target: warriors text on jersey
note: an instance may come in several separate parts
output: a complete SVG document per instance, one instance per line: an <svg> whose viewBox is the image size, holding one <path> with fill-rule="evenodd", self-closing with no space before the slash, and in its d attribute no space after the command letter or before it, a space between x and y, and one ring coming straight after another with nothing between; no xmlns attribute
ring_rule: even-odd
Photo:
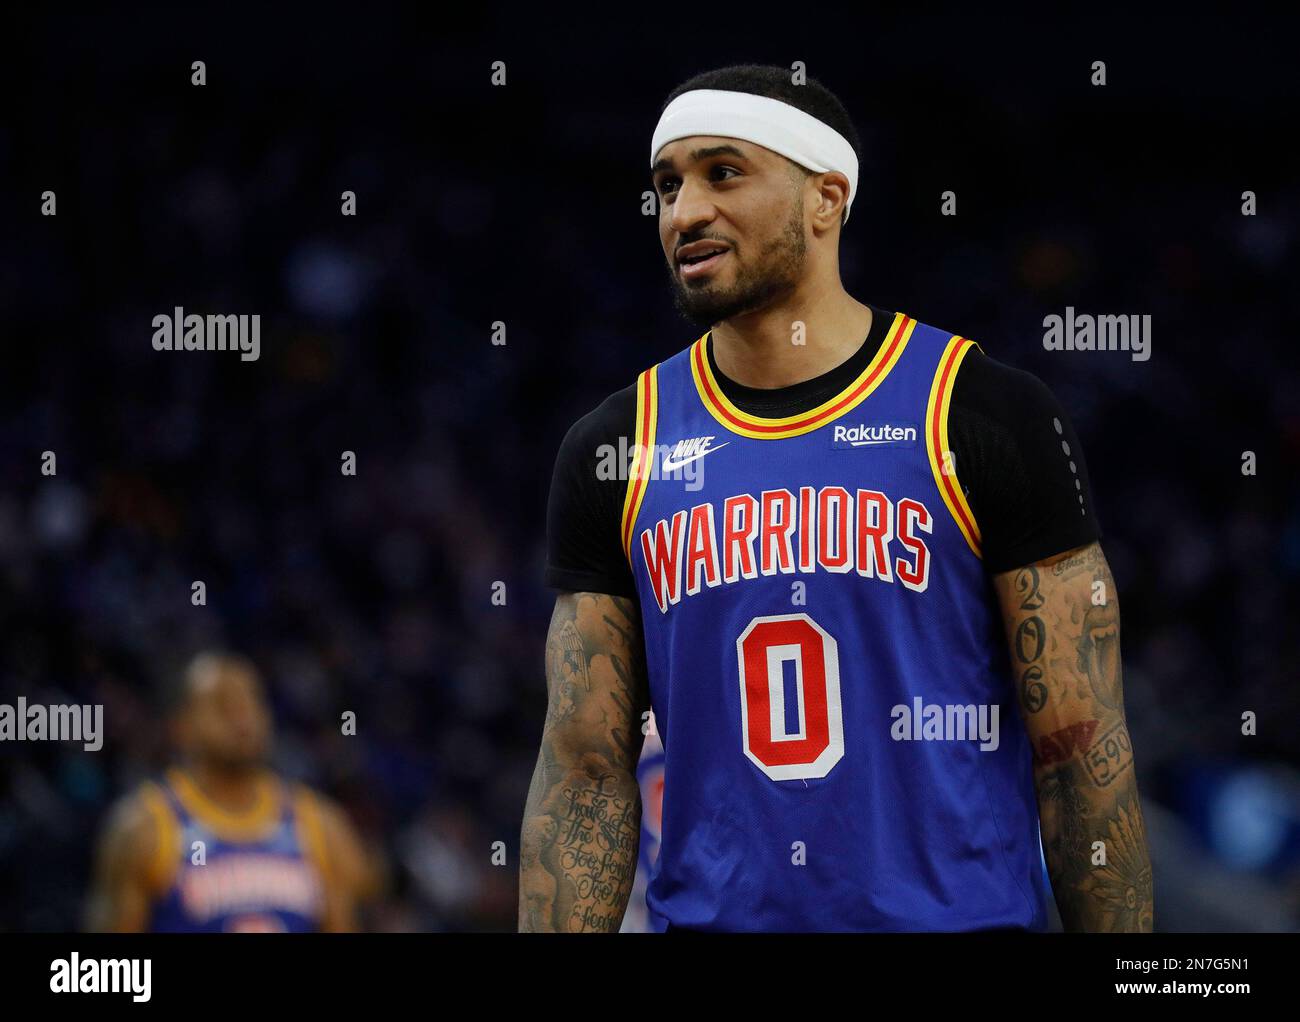
<svg viewBox="0 0 1300 1022"><path fill-rule="evenodd" d="M231 816L207 800L183 771L171 770L163 783L149 785L144 795L159 832L159 850L154 872L155 887L163 892L155 904L149 928L154 932L311 931L319 928L324 904L324 852L316 801L309 791L268 776L260 786L258 804L242 816Z"/></svg>
<svg viewBox="0 0 1300 1022"><path fill-rule="evenodd" d="M662 843L647 901L676 927L721 930L957 930L996 927L1043 928L1046 912L1030 747L1019 720L1001 620L981 556L981 536L948 444L948 413L954 378L975 343L896 313L873 359L841 391L811 410L775 419L745 412L726 397L713 372L707 338L642 374L638 382L636 449L620 532L641 606L652 706L665 749Z"/></svg>

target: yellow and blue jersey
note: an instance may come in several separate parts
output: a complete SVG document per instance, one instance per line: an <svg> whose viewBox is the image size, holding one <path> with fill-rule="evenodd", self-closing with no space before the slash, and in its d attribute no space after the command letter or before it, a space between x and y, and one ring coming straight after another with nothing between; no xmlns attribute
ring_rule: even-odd
<svg viewBox="0 0 1300 1022"><path fill-rule="evenodd" d="M639 376L636 450L623 511L622 538L640 598L652 705L664 749L661 845L646 899L673 927L710 930L943 930L1046 927L1046 907L1030 746L1019 717L1000 613L980 555L980 535L947 441L948 408L958 367L975 343L899 313L872 361L843 391L814 409L784 418L765 418L738 409L720 389L708 356L709 335ZM1000 723L997 743L946 738L933 710L954 720L977 711Z"/></svg>
<svg viewBox="0 0 1300 1022"><path fill-rule="evenodd" d="M324 909L326 858L317 802L309 790L268 775L259 782L256 802L245 814L230 814L208 800L184 771L170 770L163 781L147 784L143 797L154 819L158 842L151 880L160 894L154 905L149 929L154 932L303 932L319 930Z"/></svg>

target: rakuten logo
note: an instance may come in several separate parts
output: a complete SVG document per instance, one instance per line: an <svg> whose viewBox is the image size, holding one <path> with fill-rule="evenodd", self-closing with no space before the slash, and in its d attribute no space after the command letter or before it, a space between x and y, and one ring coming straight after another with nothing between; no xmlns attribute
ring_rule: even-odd
<svg viewBox="0 0 1300 1022"><path fill-rule="evenodd" d="M855 448L873 446L901 446L910 447L916 444L918 436L918 428L911 423L906 425L884 423L880 424L836 425L833 430L832 447L837 448Z"/></svg>

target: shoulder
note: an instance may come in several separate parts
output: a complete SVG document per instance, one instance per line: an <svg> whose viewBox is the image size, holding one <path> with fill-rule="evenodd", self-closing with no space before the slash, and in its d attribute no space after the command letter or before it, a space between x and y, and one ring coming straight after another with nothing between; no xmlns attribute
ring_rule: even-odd
<svg viewBox="0 0 1300 1022"><path fill-rule="evenodd" d="M318 824L328 830L346 822L346 817L342 807L332 798L304 783L295 781L287 782L294 799L295 807L299 813L309 818L313 824Z"/></svg>
<svg viewBox="0 0 1300 1022"><path fill-rule="evenodd" d="M563 440L555 462L547 513L547 584L559 590L604 592L631 596L635 591L629 566L624 556L620 535L620 523L625 496L631 452L636 443L637 389L635 384L614 393L573 424Z"/></svg>
<svg viewBox="0 0 1300 1022"><path fill-rule="evenodd" d="M299 816L306 830L308 848L327 881L338 884L355 894L362 894L372 889L377 882L377 874L347 811L337 801L305 784L297 783L293 787Z"/></svg>
<svg viewBox="0 0 1300 1022"><path fill-rule="evenodd" d="M571 438L581 440L596 438L604 440L613 437L630 435L635 426L638 402L642 395L642 382L648 377L663 378L665 370L675 366L685 372L697 344L704 338L705 334L668 358L647 367L636 375L635 379L625 387L608 395L601 403L573 423L566 438L566 442Z"/></svg>
<svg viewBox="0 0 1300 1022"><path fill-rule="evenodd" d="M617 443L619 437L630 437L634 429L636 416L638 383L634 383L604 398L601 403L574 422L567 432L561 446L562 451L579 449L584 452L592 451L606 443Z"/></svg>
<svg viewBox="0 0 1300 1022"><path fill-rule="evenodd" d="M165 886L173 849L178 840L178 826L170 805L158 783L148 780L123 797L111 807L102 836L102 850L116 872L131 872L148 876L154 886Z"/></svg>
<svg viewBox="0 0 1300 1022"><path fill-rule="evenodd" d="M119 799L109 810L106 829L120 841L138 842L151 840L164 821L170 821L174 815L160 784L153 781L146 781Z"/></svg>
<svg viewBox="0 0 1300 1022"><path fill-rule="evenodd" d="M295 783L294 788L297 810L309 830L317 830L315 837L321 839L328 848L338 851L352 848L359 840L358 832L347 810L339 802L320 791L302 783Z"/></svg>
<svg viewBox="0 0 1300 1022"><path fill-rule="evenodd" d="M986 454L998 460L1046 457L1064 442L1072 449L1079 445L1070 418L1059 399L1049 386L1034 374L999 361L973 348L962 362L953 385L951 407L949 413L950 425L962 436L964 444L977 443Z"/></svg>
<svg viewBox="0 0 1300 1022"><path fill-rule="evenodd" d="M1048 385L1034 375L972 349L960 367L954 386L948 421L957 474L982 534L984 562L990 572L1004 571L1093 542L1100 537L1082 445L1067 413Z"/></svg>
<svg viewBox="0 0 1300 1022"><path fill-rule="evenodd" d="M634 442L637 412L637 388L634 384L606 397L600 404L573 423L562 440L555 462L554 483L562 487L575 486L585 491L589 481L606 478L607 472L600 470L603 464L607 469L618 464L617 458L624 457Z"/></svg>
<svg viewBox="0 0 1300 1022"><path fill-rule="evenodd" d="M573 423L566 435L563 446L587 446L593 441L599 443L631 436L635 428L638 406L643 380L651 375L660 379L668 367L677 367L685 371L698 344L707 336L707 332L664 360L648 366L637 374L627 386L610 394L594 408Z"/></svg>
<svg viewBox="0 0 1300 1022"><path fill-rule="evenodd" d="M1023 418L1026 413L1054 411L1060 408L1059 403L1049 387L1035 375L992 358L977 348L971 350L961 364L954 385L953 401L964 408L996 419L1013 420Z"/></svg>

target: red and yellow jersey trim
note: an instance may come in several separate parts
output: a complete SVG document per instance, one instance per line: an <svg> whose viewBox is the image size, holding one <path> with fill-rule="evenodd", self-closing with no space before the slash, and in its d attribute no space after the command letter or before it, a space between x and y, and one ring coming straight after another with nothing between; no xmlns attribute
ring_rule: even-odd
<svg viewBox="0 0 1300 1022"><path fill-rule="evenodd" d="M885 379L898 361L916 325L916 320L897 312L884 340L871 362L856 379L837 395L811 410L783 418L765 418L741 410L725 396L712 372L706 352L707 333L695 342L691 350L691 368L697 390L704 406L719 423L733 433L756 439L782 439L808 433L845 414L865 400Z"/></svg>
<svg viewBox="0 0 1300 1022"><path fill-rule="evenodd" d="M234 813L224 809L213 802L201 791L186 772L173 768L167 772L167 780L176 796L188 812L220 838L236 843L256 839L265 835L277 822L281 807L278 795L278 785L270 774L257 781L257 793L254 804L246 812Z"/></svg>
<svg viewBox="0 0 1300 1022"><path fill-rule="evenodd" d="M654 449L657 425L657 406L658 400L657 365L641 373L638 379L634 456L621 518L621 540L625 554L631 562L630 550L632 533L648 484Z"/></svg>
<svg viewBox="0 0 1300 1022"><path fill-rule="evenodd" d="M929 397L926 416L926 443L929 460L936 484L944 501L971 549L977 557L982 557L982 541L980 531L957 477L957 467L951 453L948 435L948 420L951 398L957 373L963 360L972 349L979 348L975 341L953 335L945 348L936 370Z"/></svg>

